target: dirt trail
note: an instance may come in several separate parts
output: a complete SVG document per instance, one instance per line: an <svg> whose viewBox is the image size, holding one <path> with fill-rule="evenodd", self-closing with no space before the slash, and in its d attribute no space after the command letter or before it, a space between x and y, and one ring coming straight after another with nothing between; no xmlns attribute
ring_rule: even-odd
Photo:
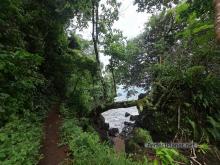
<svg viewBox="0 0 220 165"><path fill-rule="evenodd" d="M118 153L125 152L125 144L124 139L121 138L123 137L118 136L117 137L113 137L112 139L114 144L114 148L117 154Z"/></svg>
<svg viewBox="0 0 220 165"><path fill-rule="evenodd" d="M61 118L59 115L59 104L54 104L51 109L51 110L48 114L48 116L45 121L45 129L44 127L45 134L45 138L43 142L43 146L41 151L44 157L41 161L40 159L39 165L53 165L68 164L67 157L67 152L68 150L66 146L59 146L60 140L59 132L59 128L61 123ZM65 164L64 162L65 160Z"/></svg>

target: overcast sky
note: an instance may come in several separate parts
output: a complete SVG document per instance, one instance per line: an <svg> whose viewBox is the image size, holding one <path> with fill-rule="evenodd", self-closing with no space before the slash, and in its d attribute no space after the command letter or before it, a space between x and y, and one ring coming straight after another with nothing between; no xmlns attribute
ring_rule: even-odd
<svg viewBox="0 0 220 165"><path fill-rule="evenodd" d="M129 39L134 37L143 32L144 24L146 23L150 16L150 14L144 13L139 13L135 10L137 10L137 6L134 6L133 3L134 0L117 0L122 3L120 10L119 16L119 20L114 24L114 28L122 30L124 34L124 36L128 37Z"/></svg>
<svg viewBox="0 0 220 165"><path fill-rule="evenodd" d="M122 4L119 11L119 20L114 24L113 28L118 29L119 29L123 32L124 36L128 38L129 39L135 37L142 32L143 32L144 25L148 20L150 16L150 14L144 13L139 13L135 10L137 10L137 6L134 6L133 3L134 0L117 0L122 3ZM82 34L84 38L89 39L91 39L91 27L87 28L89 29L86 29L82 32L79 33ZM108 63L109 59L109 57L102 55L100 55L100 59L102 63L104 63L105 67Z"/></svg>

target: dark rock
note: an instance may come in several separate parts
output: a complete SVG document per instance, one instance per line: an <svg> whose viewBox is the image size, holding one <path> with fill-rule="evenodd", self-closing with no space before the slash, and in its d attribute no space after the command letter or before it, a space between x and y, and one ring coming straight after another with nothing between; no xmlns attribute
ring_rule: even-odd
<svg viewBox="0 0 220 165"><path fill-rule="evenodd" d="M125 117L127 117L131 115L130 113L126 112L125 115Z"/></svg>
<svg viewBox="0 0 220 165"><path fill-rule="evenodd" d="M109 123L106 123L105 120L104 116L100 115L100 122L99 122L101 127L106 130L110 129L109 128Z"/></svg>
<svg viewBox="0 0 220 165"><path fill-rule="evenodd" d="M104 129L107 130L109 129L109 123L104 123L103 126Z"/></svg>
<svg viewBox="0 0 220 165"><path fill-rule="evenodd" d="M129 139L130 138L132 134L132 130L134 129L134 124L133 126L125 125L125 126L122 130L122 131L120 135L125 139Z"/></svg>
<svg viewBox="0 0 220 165"><path fill-rule="evenodd" d="M142 93L138 95L138 100L142 99L148 95L146 93Z"/></svg>
<svg viewBox="0 0 220 165"><path fill-rule="evenodd" d="M119 129L117 128L111 128L110 130L109 128L108 134L109 132L109 136L117 136L119 133Z"/></svg>
<svg viewBox="0 0 220 165"><path fill-rule="evenodd" d="M100 115L100 119L102 123L105 123L105 119L103 115Z"/></svg>
<svg viewBox="0 0 220 165"><path fill-rule="evenodd" d="M130 117L130 121L136 121L138 119L139 115L131 115Z"/></svg>
<svg viewBox="0 0 220 165"><path fill-rule="evenodd" d="M127 126L134 126L136 124L134 123L133 123L125 121L124 124Z"/></svg>

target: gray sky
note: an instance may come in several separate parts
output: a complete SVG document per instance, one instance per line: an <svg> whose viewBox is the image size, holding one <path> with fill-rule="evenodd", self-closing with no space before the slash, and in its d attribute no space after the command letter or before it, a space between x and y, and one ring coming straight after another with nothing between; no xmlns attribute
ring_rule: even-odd
<svg viewBox="0 0 220 165"><path fill-rule="evenodd" d="M117 0L122 3L122 4L119 11L119 20L114 24L113 28L118 29L119 29L123 32L124 36L128 38L129 39L134 37L143 32L144 25L148 20L150 16L150 14L144 13L139 13L135 10L137 10L137 6L134 6L133 3L134 0ZM91 39L91 26L87 29L86 29L79 33L83 35L83 37L87 39ZM102 63L106 66L109 62L109 58L108 56L100 55L100 59Z"/></svg>
<svg viewBox="0 0 220 165"><path fill-rule="evenodd" d="M128 39L132 38L143 32L144 25L148 20L150 16L150 14L144 13L139 13L135 10L137 10L137 6L134 6L133 3L134 0L117 0L122 3L120 10L119 16L119 20L114 24L114 28L119 29L123 31L124 36L128 37Z"/></svg>

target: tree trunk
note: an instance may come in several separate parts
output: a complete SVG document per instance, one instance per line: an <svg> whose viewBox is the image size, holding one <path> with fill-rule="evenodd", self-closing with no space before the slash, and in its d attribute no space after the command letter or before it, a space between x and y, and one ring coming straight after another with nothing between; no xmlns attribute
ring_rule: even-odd
<svg viewBox="0 0 220 165"><path fill-rule="evenodd" d="M74 95L78 84L80 80L80 77L78 77L75 84L74 88L72 94L73 92L73 96Z"/></svg>
<svg viewBox="0 0 220 165"><path fill-rule="evenodd" d="M115 70L111 69L113 82L114 90L115 96L117 96L117 91L115 78L114 71Z"/></svg>
<svg viewBox="0 0 220 165"><path fill-rule="evenodd" d="M92 16L92 26L93 24L92 31L92 36L94 48L95 53L96 57L96 60L100 68L99 50L98 52L98 38L99 40L98 35L99 35L98 26L98 21L99 19L98 14L98 10L99 6L98 2L94 1L93 0Z"/></svg>
<svg viewBox="0 0 220 165"><path fill-rule="evenodd" d="M89 116L92 117L96 117L100 115L102 113L110 109L125 108L135 106L137 106L137 101L125 101L123 102L116 102L109 104L105 105L105 107L97 107L90 112Z"/></svg>
<svg viewBox="0 0 220 165"><path fill-rule="evenodd" d="M160 64L162 64L162 56L160 54Z"/></svg>
<svg viewBox="0 0 220 165"><path fill-rule="evenodd" d="M117 91L115 78L114 71L113 62L111 57L110 62L110 70L112 75L113 83L114 93L116 97L117 95Z"/></svg>
<svg viewBox="0 0 220 165"><path fill-rule="evenodd" d="M180 115L180 104L178 107L178 131L180 128L180 118L181 120Z"/></svg>
<svg viewBox="0 0 220 165"><path fill-rule="evenodd" d="M93 95L92 93L93 100L93 104L95 108L96 106L97 100L95 94L95 81L94 76L92 76L92 80L93 88Z"/></svg>
<svg viewBox="0 0 220 165"><path fill-rule="evenodd" d="M103 95L105 100L107 97L107 93L104 80L102 74L101 67L101 63L99 57L98 42L99 40L98 35L99 37L99 30L98 26L99 18L99 11L98 13L99 7L99 2L94 0L91 2L93 3L92 14L92 36L94 48L95 56L96 54L96 59L98 66L98 76L101 82L103 90Z"/></svg>
<svg viewBox="0 0 220 165"><path fill-rule="evenodd" d="M220 42L220 0L214 0L215 15L215 27L216 39L219 44Z"/></svg>

